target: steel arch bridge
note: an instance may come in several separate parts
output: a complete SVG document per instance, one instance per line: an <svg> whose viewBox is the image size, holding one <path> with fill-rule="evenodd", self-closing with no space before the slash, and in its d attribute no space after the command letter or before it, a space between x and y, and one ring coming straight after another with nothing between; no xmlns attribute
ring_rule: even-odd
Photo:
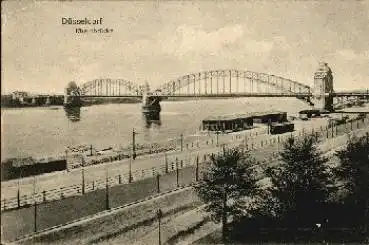
<svg viewBox="0 0 369 245"><path fill-rule="evenodd" d="M171 97L181 96L186 97L200 97L223 96L254 96L261 95L265 96L270 95L290 96L303 95L310 96L313 90L308 86L295 81L278 76L255 72L230 69L228 70L219 70L207 71L185 75L168 82L157 88L153 94Z"/></svg>
<svg viewBox="0 0 369 245"><path fill-rule="evenodd" d="M153 91L153 95L160 97L220 97L243 96L247 97L260 96L285 96L287 97L310 96L313 90L308 86L295 81L278 76L255 72L231 69L227 70L215 70L189 74L163 84ZM96 79L82 84L79 89L81 97L142 97L145 91L145 85L138 85L130 81L123 79Z"/></svg>
<svg viewBox="0 0 369 245"><path fill-rule="evenodd" d="M81 97L126 97L124 96L133 97L142 97L143 93L143 85L138 85L130 81L123 79L112 79L106 78L108 79L96 79L84 83L79 87L80 91Z"/></svg>

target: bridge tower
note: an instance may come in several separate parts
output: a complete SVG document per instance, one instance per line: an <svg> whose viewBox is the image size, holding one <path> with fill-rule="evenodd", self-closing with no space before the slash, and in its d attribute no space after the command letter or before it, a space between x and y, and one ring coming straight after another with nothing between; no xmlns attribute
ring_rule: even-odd
<svg viewBox="0 0 369 245"><path fill-rule="evenodd" d="M332 111L333 109L333 77L331 69L326 62L321 62L317 70L314 75L314 83L313 92L314 104L316 108L317 109L327 111Z"/></svg>

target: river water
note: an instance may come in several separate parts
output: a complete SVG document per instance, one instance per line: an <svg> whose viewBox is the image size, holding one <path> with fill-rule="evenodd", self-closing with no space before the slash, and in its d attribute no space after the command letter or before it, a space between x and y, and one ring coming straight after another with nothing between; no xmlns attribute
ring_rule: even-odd
<svg viewBox="0 0 369 245"><path fill-rule="evenodd" d="M71 110L67 111L62 107L51 107L16 109L2 109L2 145L1 160L12 157L22 157L29 156L38 157L64 153L66 146L74 146L84 144L91 144L98 149L110 147L116 148L129 145L132 141L132 128L137 132L136 139L138 144L159 142L179 138L181 133L185 135L195 135L198 131L202 121L205 117L237 113L260 112L272 110L288 111L288 115L296 115L299 110L308 109L308 105L301 101L294 98L233 98L231 99L221 99L182 101L161 101L162 110L160 114L160 120L147 121L141 112L141 104L109 104L83 107L78 110Z"/></svg>

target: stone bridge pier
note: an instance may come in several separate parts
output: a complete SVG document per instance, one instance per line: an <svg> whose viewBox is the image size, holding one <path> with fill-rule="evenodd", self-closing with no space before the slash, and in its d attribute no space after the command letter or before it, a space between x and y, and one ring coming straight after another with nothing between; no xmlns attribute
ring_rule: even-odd
<svg viewBox="0 0 369 245"><path fill-rule="evenodd" d="M142 112L144 113L155 114L159 114L161 110L161 104L160 106L161 97L150 94L145 94L143 95L142 104Z"/></svg>
<svg viewBox="0 0 369 245"><path fill-rule="evenodd" d="M161 99L161 97L154 94L150 92L150 89L148 84L147 81L143 88L142 107L142 111L144 114L148 114L157 115L160 113L161 109L160 103Z"/></svg>
<svg viewBox="0 0 369 245"><path fill-rule="evenodd" d="M314 107L322 111L333 111L333 92L334 94L333 85L333 77L331 69L326 62L322 62L315 73L314 76L313 99Z"/></svg>
<svg viewBox="0 0 369 245"><path fill-rule="evenodd" d="M71 107L79 107L82 105L80 95L81 94L80 91L79 87L77 86L75 82L70 82L66 88L64 90L64 103L63 101L64 106Z"/></svg>

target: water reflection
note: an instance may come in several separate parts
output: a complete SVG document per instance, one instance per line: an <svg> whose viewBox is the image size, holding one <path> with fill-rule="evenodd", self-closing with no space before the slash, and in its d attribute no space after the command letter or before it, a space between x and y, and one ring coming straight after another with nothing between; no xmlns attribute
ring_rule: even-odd
<svg viewBox="0 0 369 245"><path fill-rule="evenodd" d="M77 122L80 121L81 113L81 107L64 107L64 110L68 119L73 122Z"/></svg>
<svg viewBox="0 0 369 245"><path fill-rule="evenodd" d="M158 112L152 112L148 113L144 113L143 116L143 117L145 121L145 126L146 128L150 128L158 126L161 126L160 113Z"/></svg>

